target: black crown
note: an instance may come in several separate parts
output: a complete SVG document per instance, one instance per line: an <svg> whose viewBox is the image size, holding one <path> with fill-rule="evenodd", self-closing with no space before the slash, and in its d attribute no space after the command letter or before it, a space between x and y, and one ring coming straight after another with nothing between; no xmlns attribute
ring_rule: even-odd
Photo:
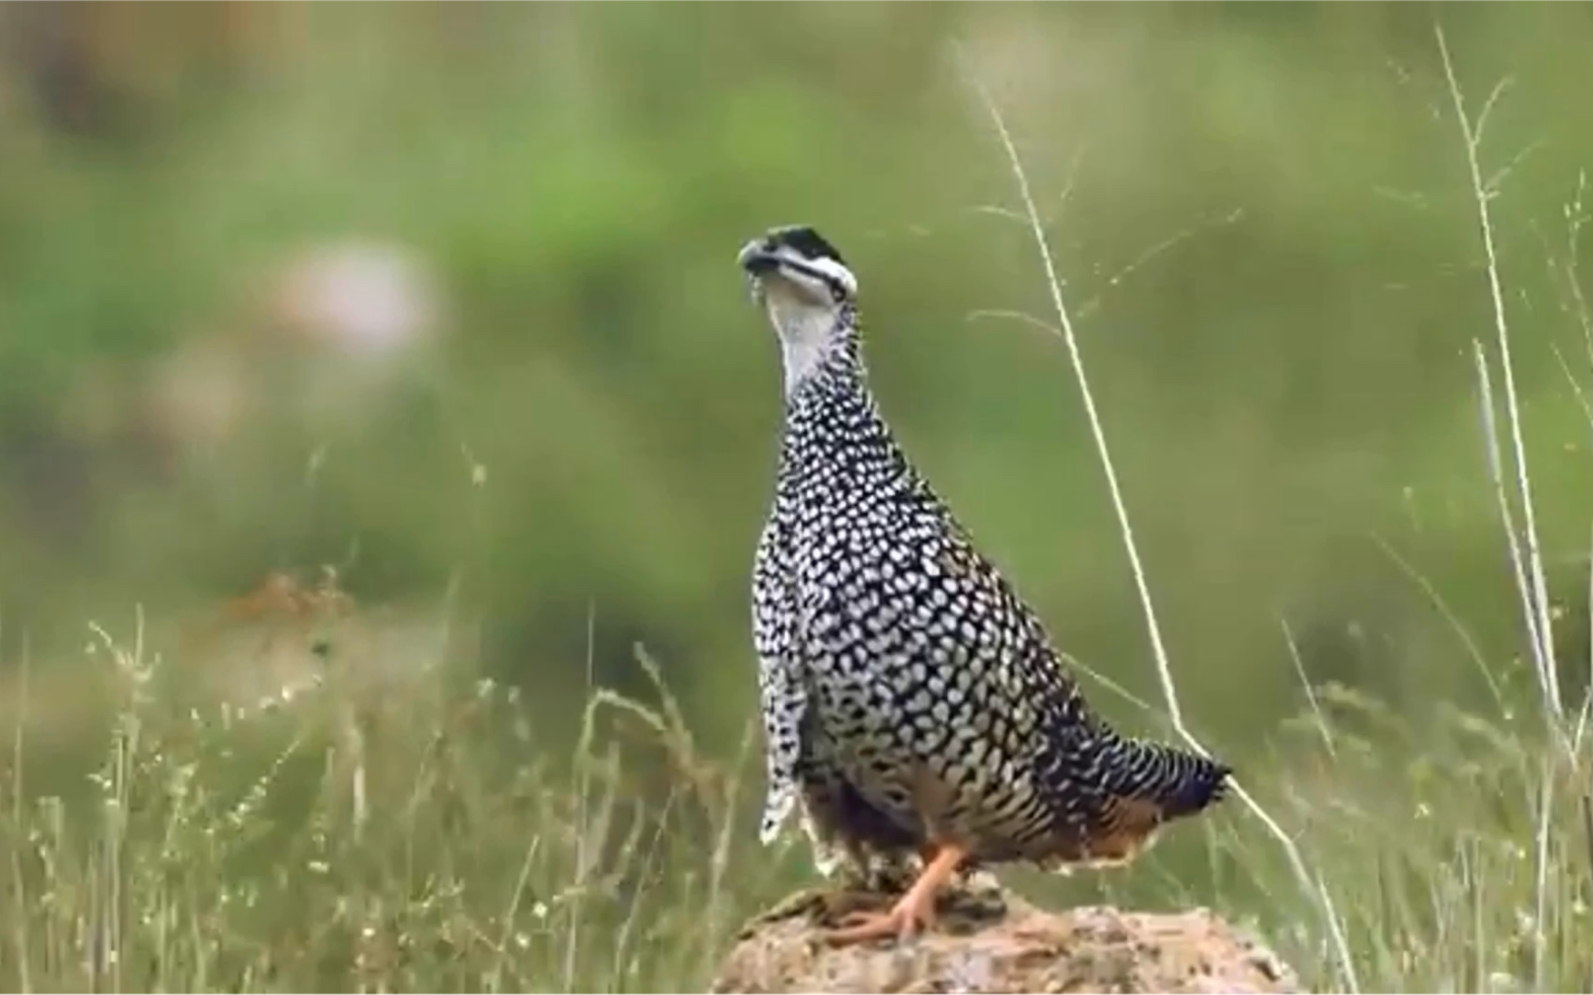
<svg viewBox="0 0 1593 995"><path fill-rule="evenodd" d="M837 250L811 226L793 225L772 230L768 236L768 243L771 248L785 246L808 258L827 258L845 266L845 261Z"/></svg>

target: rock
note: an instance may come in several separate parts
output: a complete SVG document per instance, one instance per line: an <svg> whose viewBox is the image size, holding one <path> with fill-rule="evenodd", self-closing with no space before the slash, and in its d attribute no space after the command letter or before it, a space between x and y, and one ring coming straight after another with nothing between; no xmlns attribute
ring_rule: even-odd
<svg viewBox="0 0 1593 995"><path fill-rule="evenodd" d="M904 943L889 941L835 949L826 945L820 932L854 909L888 907L895 895L851 890L812 891L796 894L747 924L713 982L713 992L1165 992L1300 992L1297 976L1276 955L1205 908L1175 913L1129 912L1101 905L1047 913L991 883L942 895L935 930Z"/></svg>

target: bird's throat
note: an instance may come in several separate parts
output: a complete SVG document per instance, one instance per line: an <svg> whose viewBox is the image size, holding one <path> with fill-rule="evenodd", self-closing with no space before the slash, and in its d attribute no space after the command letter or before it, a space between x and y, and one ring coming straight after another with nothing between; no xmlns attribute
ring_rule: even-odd
<svg viewBox="0 0 1593 995"><path fill-rule="evenodd" d="M768 306L770 319L778 333L785 376L785 392L788 399L792 398L809 383L828 374L847 372L845 368L856 363L856 330L850 323L845 312L772 298Z"/></svg>

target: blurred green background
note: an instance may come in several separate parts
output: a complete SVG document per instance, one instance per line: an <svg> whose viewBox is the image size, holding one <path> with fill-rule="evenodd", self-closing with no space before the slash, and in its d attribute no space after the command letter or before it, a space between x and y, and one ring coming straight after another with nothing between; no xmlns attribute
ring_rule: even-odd
<svg viewBox="0 0 1593 995"><path fill-rule="evenodd" d="M1242 758L1304 701L1281 624L1288 623L1312 681L1342 681L1410 710L1487 693L1454 630L1390 551L1432 584L1491 657L1525 645L1482 443L1471 340L1494 347L1490 298L1465 159L1432 30L1441 17L1473 113L1505 76L1479 152L1486 176L1508 167L1493 204L1544 547L1559 596L1568 701L1585 687L1590 422L1577 396L1593 379L1575 288L1591 250L1572 205L1592 155L1593 13L1587 5L1248 4L5 5L0 22L0 679L28 658L35 688L70 702L89 618L126 631L141 607L157 640L277 571L333 565L361 605L470 619L477 666L530 692L552 728L571 727L589 681L650 695L632 652L638 642L659 662L703 742L728 750L755 714L747 574L770 488L780 414L778 352L733 263L741 241L773 224L809 221L836 242L859 275L876 391L907 447L1074 654L1138 693L1156 694L1144 626L1063 343L996 310L1049 318L1046 285L1027 230L989 207L1018 207L1007 161L969 80L986 85L1009 119L1051 235L1193 726ZM1104 695L1104 710L1133 726L1144 717Z"/></svg>

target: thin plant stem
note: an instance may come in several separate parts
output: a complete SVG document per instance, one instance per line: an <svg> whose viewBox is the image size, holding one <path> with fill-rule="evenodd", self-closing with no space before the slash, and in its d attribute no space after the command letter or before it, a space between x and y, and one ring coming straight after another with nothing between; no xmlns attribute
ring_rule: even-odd
<svg viewBox="0 0 1593 995"><path fill-rule="evenodd" d="M1186 726L1147 580L1103 428L1089 385L1072 321L1061 290L1061 282L1024 167L999 108L982 85L976 81L972 83L988 112L1007 157L1045 275L1060 334L1067 348L1080 389L1088 422L1100 460L1146 621L1146 627L1170 721L1175 731L1190 747L1203 754L1208 752ZM1311 874L1296 844L1235 777L1230 779L1231 789L1279 843L1304 891L1320 903L1343 981L1350 991L1360 991L1341 920L1326 886Z"/></svg>

